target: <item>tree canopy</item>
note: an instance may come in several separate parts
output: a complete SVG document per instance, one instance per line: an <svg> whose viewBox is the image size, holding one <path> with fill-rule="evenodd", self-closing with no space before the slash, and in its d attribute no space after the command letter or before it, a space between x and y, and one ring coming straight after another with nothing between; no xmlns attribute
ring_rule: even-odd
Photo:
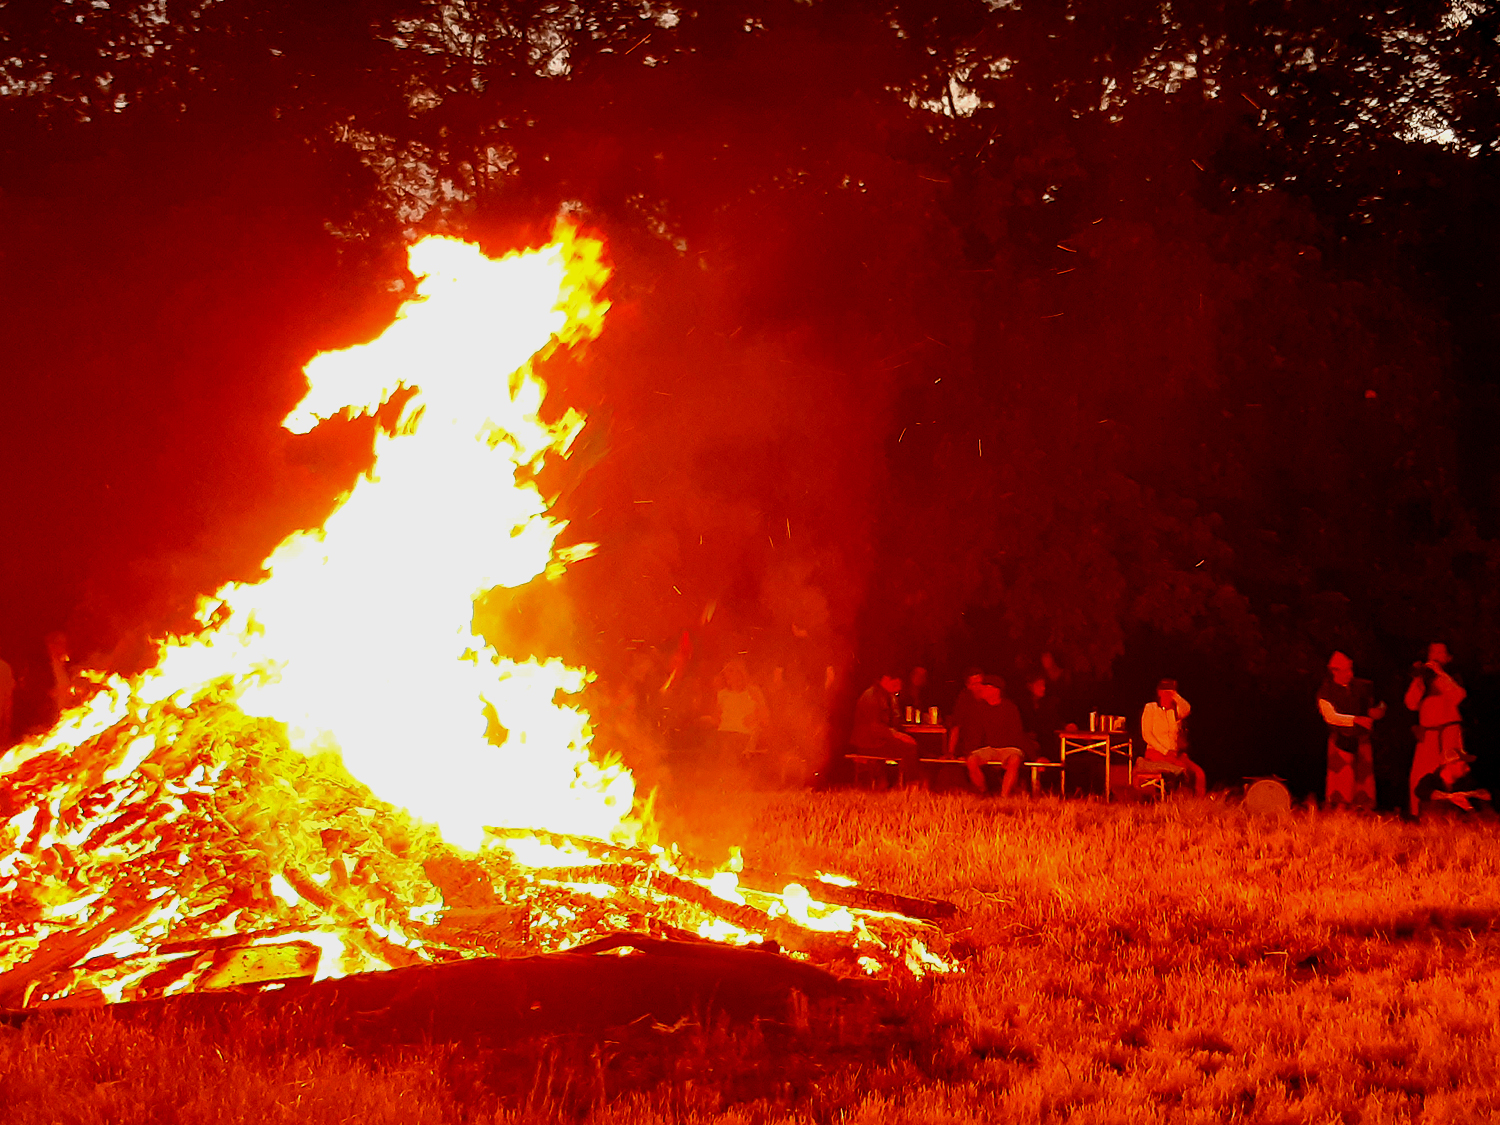
<svg viewBox="0 0 1500 1125"><path fill-rule="evenodd" d="M42 592L10 608L9 645L68 620L106 650L132 629L177 627L194 594L252 570L281 533L316 520L361 466L362 423L295 440L275 430L311 353L372 333L403 291L402 245L422 231L461 232L497 250L542 238L560 206L607 236L616 265L611 328L586 357L558 357L547 371L561 398L593 418L584 450L551 485L580 534L606 547L569 579L577 655L607 670L635 643L667 645L688 628L712 651L799 651L810 666L896 658L1003 663L1046 650L1094 677L1168 658L1296 696L1336 644L1389 669L1438 632L1485 669L1500 668L1494 452L1497 235L1490 220L1500 126L1500 14L1491 3L1001 2L997 0L725 0L711 4L390 0L161 2L0 2L0 176L10 419L28 430L6 452L8 527L28 547L6 563L8 587ZM520 595L499 609L519 635L531 609Z"/></svg>

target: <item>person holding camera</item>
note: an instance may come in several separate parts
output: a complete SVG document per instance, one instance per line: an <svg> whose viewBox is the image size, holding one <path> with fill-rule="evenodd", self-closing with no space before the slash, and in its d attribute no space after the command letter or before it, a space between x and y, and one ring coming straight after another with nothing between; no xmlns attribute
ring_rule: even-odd
<svg viewBox="0 0 1500 1125"><path fill-rule="evenodd" d="M1345 653L1336 651L1328 662L1328 675L1318 693L1318 708L1328 730L1325 802L1329 807L1345 805L1365 810L1373 810L1376 799L1373 752L1371 733L1374 723L1385 716L1385 703L1375 704L1372 682L1354 677L1354 662Z"/></svg>
<svg viewBox="0 0 1500 1125"><path fill-rule="evenodd" d="M1411 682L1404 698L1407 708L1418 712L1417 742L1409 779L1409 811L1412 816L1419 816L1423 799L1445 799L1465 811L1473 809L1469 797L1488 799L1489 794L1481 790L1467 790L1458 785L1470 772L1468 763L1474 759L1464 749L1460 705L1466 697L1466 690L1446 668L1451 660L1445 643L1436 642L1428 646L1427 660L1413 664Z"/></svg>

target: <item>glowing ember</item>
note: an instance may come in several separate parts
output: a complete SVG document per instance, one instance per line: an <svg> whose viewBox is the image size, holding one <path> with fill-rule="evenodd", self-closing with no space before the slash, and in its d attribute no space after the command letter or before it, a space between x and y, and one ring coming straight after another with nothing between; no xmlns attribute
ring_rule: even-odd
<svg viewBox="0 0 1500 1125"><path fill-rule="evenodd" d="M410 250L419 290L378 340L309 363L309 393L283 424L300 433L342 412L372 413L402 389L411 392L393 433L377 435L375 464L319 531L290 536L267 561L264 582L227 586L200 606L201 634L162 643L156 668L131 683L112 677L46 735L0 759L0 1005L93 997L111 1000L359 971L488 952L567 948L603 931L634 928L744 943L766 941L866 971L903 962L916 974L945 965L916 937L921 925L889 912L826 906L796 883L777 894L740 885L738 855L725 872L693 876L660 847L639 848L629 771L591 758L589 716L567 702L589 676L556 660L517 663L500 657L472 632L473 598L490 588L525 584L587 551L555 549L560 530L530 478L548 456L565 456L584 422L570 410L550 425L539 418L545 392L529 364L545 348L593 337L603 322L601 245L562 227L549 247L492 261L462 242L429 238ZM852 881L821 876L824 897Z"/></svg>

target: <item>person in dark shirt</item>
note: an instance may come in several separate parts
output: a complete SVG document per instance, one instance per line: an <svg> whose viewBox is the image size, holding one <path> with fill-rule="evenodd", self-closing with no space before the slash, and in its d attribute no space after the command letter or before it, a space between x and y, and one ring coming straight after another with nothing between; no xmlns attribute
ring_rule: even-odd
<svg viewBox="0 0 1500 1125"><path fill-rule="evenodd" d="M1054 700L1064 725L1081 721L1079 701L1081 695L1086 696L1088 692L1081 683L1076 682L1072 672L1058 663L1051 652L1043 652L1039 659L1042 673L1047 677L1048 693Z"/></svg>
<svg viewBox="0 0 1500 1125"><path fill-rule="evenodd" d="M920 722L924 721L923 715L928 705L928 696L929 678L928 671L924 666L918 665L912 668L906 679L897 699L898 708L904 713L906 707L913 707L916 713L916 721Z"/></svg>
<svg viewBox="0 0 1500 1125"><path fill-rule="evenodd" d="M1023 730L1020 713L1015 704L1005 698L997 680L987 679L977 672L971 673L955 707L949 735L949 757L962 757L966 764L971 783L980 792L987 791L983 768L986 763L998 762L1004 765L1004 773L1000 793L1003 798L1012 794L1024 755L1036 751L1036 741Z"/></svg>
<svg viewBox="0 0 1500 1125"><path fill-rule="evenodd" d="M1385 704L1376 704L1371 681L1354 678L1354 663L1345 653L1335 651L1328 664L1328 675L1318 693L1318 708L1328 730L1325 801L1330 807L1345 805L1370 810L1375 806L1375 783L1371 734L1373 723L1385 715Z"/></svg>
<svg viewBox="0 0 1500 1125"><path fill-rule="evenodd" d="M883 755L903 760L903 778L910 781L918 777L918 759L915 739L900 729L901 721L896 700L902 685L900 675L886 672L857 699L850 743L859 753Z"/></svg>
<svg viewBox="0 0 1500 1125"><path fill-rule="evenodd" d="M1020 705L1023 729L1030 734L1041 748L1055 745L1058 732L1063 729L1059 699L1050 689L1049 681L1045 672L1038 670L1026 679Z"/></svg>
<svg viewBox="0 0 1500 1125"><path fill-rule="evenodd" d="M964 674L964 686L960 692L948 721L948 731L945 755L950 758L956 758L959 733L967 721L970 726L977 722L976 716L984 701L984 673L979 668L970 668Z"/></svg>

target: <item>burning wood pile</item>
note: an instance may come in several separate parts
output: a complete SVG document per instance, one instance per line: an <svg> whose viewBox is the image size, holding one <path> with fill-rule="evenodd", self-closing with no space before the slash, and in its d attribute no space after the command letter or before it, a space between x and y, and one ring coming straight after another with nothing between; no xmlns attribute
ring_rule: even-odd
<svg viewBox="0 0 1500 1125"><path fill-rule="evenodd" d="M822 881L772 888L776 878L695 873L669 852L520 829L496 829L478 853L464 853L350 776L333 753L310 757L290 748L274 721L244 716L222 685L185 708L162 702L71 750L47 749L11 757L0 794L0 1007L113 1002L496 955L563 950L620 929L672 938L708 938L787 951L842 972L882 973L897 965L919 975L942 962L927 950L941 906Z"/></svg>
<svg viewBox="0 0 1500 1125"><path fill-rule="evenodd" d="M527 362L539 349L596 334L602 319L600 245L563 230L546 250L491 261L464 244L432 239L412 249L419 294L378 341L309 364L310 393L285 424L300 431L343 411L374 411L401 388L413 391L394 434L377 437L377 465L318 532L290 536L267 562L267 581L227 587L200 607L201 634L163 643L156 668L131 682L111 677L49 733L0 757L0 1008L101 1003L280 983L476 957L564 950L617 930L779 949L846 973L924 972L948 967L932 949L938 906L862 890L845 880L706 870L658 844L635 814L629 771L591 757L589 717L564 701L588 676L557 661L505 661L471 632L472 598L483 589L538 580L587 550L555 548L560 528L529 479L547 455L564 455L583 422L570 411L549 425L538 418L544 392Z"/></svg>

